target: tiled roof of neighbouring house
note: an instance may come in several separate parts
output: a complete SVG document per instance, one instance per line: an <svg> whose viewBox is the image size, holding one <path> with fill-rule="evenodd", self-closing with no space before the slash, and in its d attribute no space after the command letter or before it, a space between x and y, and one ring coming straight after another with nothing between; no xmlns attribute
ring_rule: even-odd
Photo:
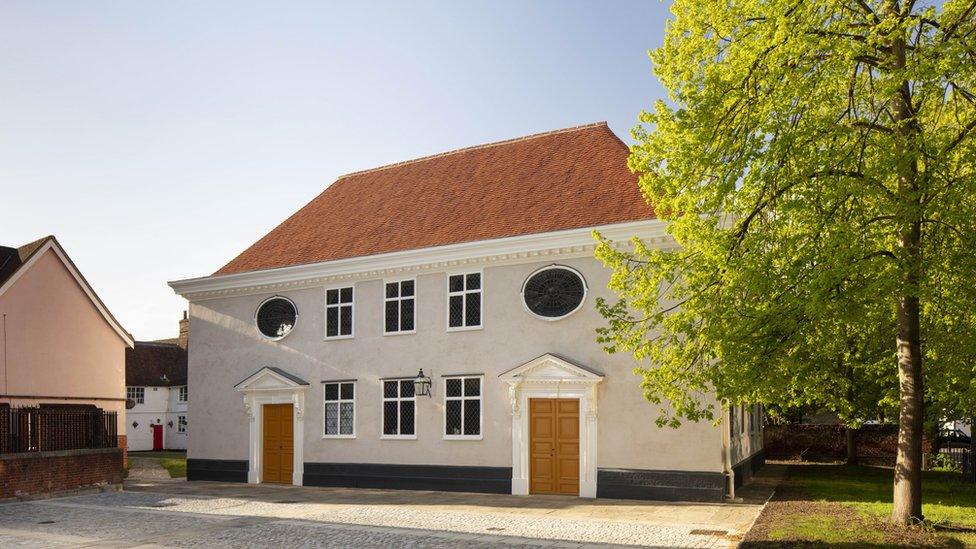
<svg viewBox="0 0 976 549"><path fill-rule="evenodd" d="M312 201L215 273L222 275L421 248L577 228L591 227L653 218L653 212L640 193L636 177L627 167L628 148L603 122L467 148L342 176Z"/></svg>
<svg viewBox="0 0 976 549"><path fill-rule="evenodd" d="M47 236L16 248L4 246L0 246L0 286L12 276L29 260L31 256L49 240L55 238L52 236Z"/></svg>
<svg viewBox="0 0 976 549"><path fill-rule="evenodd" d="M134 347L126 350L125 358L126 364L126 386L178 386L187 384L187 350L174 343L165 343L136 341Z"/></svg>

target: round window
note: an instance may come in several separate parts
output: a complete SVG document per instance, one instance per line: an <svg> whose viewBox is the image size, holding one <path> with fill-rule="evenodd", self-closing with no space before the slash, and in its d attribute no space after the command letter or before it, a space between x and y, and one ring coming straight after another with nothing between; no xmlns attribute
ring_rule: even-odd
<svg viewBox="0 0 976 549"><path fill-rule="evenodd" d="M261 334L272 339L280 339L288 335L295 325L297 318L297 310L293 302L283 297L275 296L264 301L258 308L255 316L257 327Z"/></svg>
<svg viewBox="0 0 976 549"><path fill-rule="evenodd" d="M530 313L548 320L555 320L565 317L580 308L585 297L586 287L583 277L576 271L567 267L557 266L550 266L535 272L524 283L522 293L524 305Z"/></svg>

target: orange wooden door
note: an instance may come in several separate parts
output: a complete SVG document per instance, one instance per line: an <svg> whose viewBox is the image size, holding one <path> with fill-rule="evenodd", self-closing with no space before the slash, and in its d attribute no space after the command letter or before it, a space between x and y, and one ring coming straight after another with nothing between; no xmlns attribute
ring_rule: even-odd
<svg viewBox="0 0 976 549"><path fill-rule="evenodd" d="M529 431L530 447L530 493L570 494L579 495L579 401L575 399L530 399Z"/></svg>
<svg viewBox="0 0 976 549"><path fill-rule="evenodd" d="M294 445L292 416L293 408L291 404L269 404L263 406L263 466L262 481L272 483L292 483L293 469L293 449Z"/></svg>

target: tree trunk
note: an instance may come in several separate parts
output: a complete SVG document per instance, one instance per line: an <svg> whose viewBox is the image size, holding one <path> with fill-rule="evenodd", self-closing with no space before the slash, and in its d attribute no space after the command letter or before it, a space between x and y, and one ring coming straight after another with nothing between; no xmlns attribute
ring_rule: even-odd
<svg viewBox="0 0 976 549"><path fill-rule="evenodd" d="M922 519L921 500L922 437L923 433L923 394L921 368L922 364L920 344L920 319L918 298L914 296L904 296L899 300L898 313L898 363L900 390L900 408L898 442L894 475L893 511L892 520L897 523L907 525Z"/></svg>
<svg viewBox="0 0 976 549"><path fill-rule="evenodd" d="M913 113L911 91L906 80L892 97L892 112L895 123L895 146L899 154L897 167L899 210L898 259L901 272L901 288L898 296L897 313L897 352L900 401L898 442L894 474L892 522L906 525L922 520L921 485L923 422L923 390L919 290L921 278L921 225L922 209L918 176L918 158L917 141L919 130ZM893 36L890 49L893 72L898 72L906 67L906 41L903 29ZM901 9L898 0L889 0L889 15L899 17Z"/></svg>
<svg viewBox="0 0 976 549"><path fill-rule="evenodd" d="M857 463L857 459L856 436L857 430L849 427L846 427L846 463L849 465L854 465Z"/></svg>

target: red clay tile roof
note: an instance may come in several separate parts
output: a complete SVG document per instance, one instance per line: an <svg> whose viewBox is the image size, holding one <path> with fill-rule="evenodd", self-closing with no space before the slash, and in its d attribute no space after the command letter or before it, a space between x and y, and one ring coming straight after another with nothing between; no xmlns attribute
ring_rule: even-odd
<svg viewBox="0 0 976 549"><path fill-rule="evenodd" d="M628 148L603 122L468 148L341 176L334 184L214 274L222 275L443 245L576 228L589 227L653 218L653 212L640 193L636 177L627 167Z"/></svg>

